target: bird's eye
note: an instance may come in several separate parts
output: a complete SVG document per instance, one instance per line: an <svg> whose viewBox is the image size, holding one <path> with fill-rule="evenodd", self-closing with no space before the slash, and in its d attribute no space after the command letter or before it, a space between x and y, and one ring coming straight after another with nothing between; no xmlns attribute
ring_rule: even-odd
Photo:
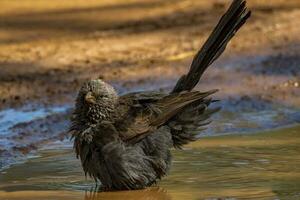
<svg viewBox="0 0 300 200"><path fill-rule="evenodd" d="M98 98L102 99L103 98L107 98L107 95L106 95L100 94L102 95L98 95Z"/></svg>

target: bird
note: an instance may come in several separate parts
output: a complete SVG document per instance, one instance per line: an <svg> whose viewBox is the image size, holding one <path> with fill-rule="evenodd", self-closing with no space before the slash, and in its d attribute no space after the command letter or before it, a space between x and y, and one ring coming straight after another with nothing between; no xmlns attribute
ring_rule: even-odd
<svg viewBox="0 0 300 200"><path fill-rule="evenodd" d="M155 91L145 91L135 92L119 95L111 85L99 78L86 81L79 90L75 103L75 107L71 119L71 124L69 128L69 132L74 141L75 152L80 161L86 176L90 176L97 183L101 183L101 187L107 190L136 190L151 186L156 183L169 173L172 161L171 148L181 149L185 144L197 140L197 136L211 121L211 115L219 111L219 107L209 106L217 101L211 96L219 90L199 91L194 89L205 71L224 51L228 43L236 33L252 14L246 5L246 0L233 0L227 11L223 15L202 47L194 57L188 72L180 77L171 92Z"/></svg>

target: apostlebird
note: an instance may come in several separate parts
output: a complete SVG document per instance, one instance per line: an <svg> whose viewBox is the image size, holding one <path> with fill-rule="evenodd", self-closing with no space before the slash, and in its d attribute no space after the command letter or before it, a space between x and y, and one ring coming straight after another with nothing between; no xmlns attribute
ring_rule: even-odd
<svg viewBox="0 0 300 200"><path fill-rule="evenodd" d="M94 178L96 182L100 181L103 187L110 190L140 189L152 185L166 175L171 166L171 155L170 151L171 147L179 148L188 143L197 139L197 135L209 121L210 116L218 110L218 108L210 109L209 105L215 101L210 97L216 90L202 92L193 90L204 72L221 54L230 40L250 16L251 12L247 9L245 0L233 0L231 5L222 17L204 45L195 56L188 72L180 78L171 92L137 92L119 95L112 86L99 79L88 81L82 86L77 96L75 108L71 122L70 131L74 140L74 147L77 155L80 159L85 174Z"/></svg>

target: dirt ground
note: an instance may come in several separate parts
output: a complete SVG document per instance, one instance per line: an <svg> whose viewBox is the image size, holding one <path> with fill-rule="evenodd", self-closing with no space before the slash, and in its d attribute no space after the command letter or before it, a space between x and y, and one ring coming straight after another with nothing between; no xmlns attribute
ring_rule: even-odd
<svg viewBox="0 0 300 200"><path fill-rule="evenodd" d="M100 77L114 84L120 92L142 88L148 89L165 88L170 88L179 76L187 70L193 56L201 46L216 23L227 7L229 2L224 0L201 1L191 0L159 0L145 1L129 0L99 1L93 0L89 1L79 0L74 1L48 0L37 1L31 0L3 0L1 3L0 20L0 107L13 107L27 103L43 103L47 104L72 102L79 87L87 79ZM248 96L295 106L300 106L300 68L300 25L300 2L296 0L249 0L248 4L253 13L251 20L245 25L233 40L220 60L213 65L207 72L200 85L201 89L206 90L214 87L222 89L217 98L237 97Z"/></svg>

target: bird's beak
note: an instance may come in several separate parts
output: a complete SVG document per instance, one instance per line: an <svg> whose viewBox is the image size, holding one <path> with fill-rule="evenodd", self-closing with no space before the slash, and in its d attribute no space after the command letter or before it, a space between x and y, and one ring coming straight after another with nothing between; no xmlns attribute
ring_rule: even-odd
<svg viewBox="0 0 300 200"><path fill-rule="evenodd" d="M85 95L85 101L90 104L96 104L96 98L91 94L93 93L89 92Z"/></svg>

